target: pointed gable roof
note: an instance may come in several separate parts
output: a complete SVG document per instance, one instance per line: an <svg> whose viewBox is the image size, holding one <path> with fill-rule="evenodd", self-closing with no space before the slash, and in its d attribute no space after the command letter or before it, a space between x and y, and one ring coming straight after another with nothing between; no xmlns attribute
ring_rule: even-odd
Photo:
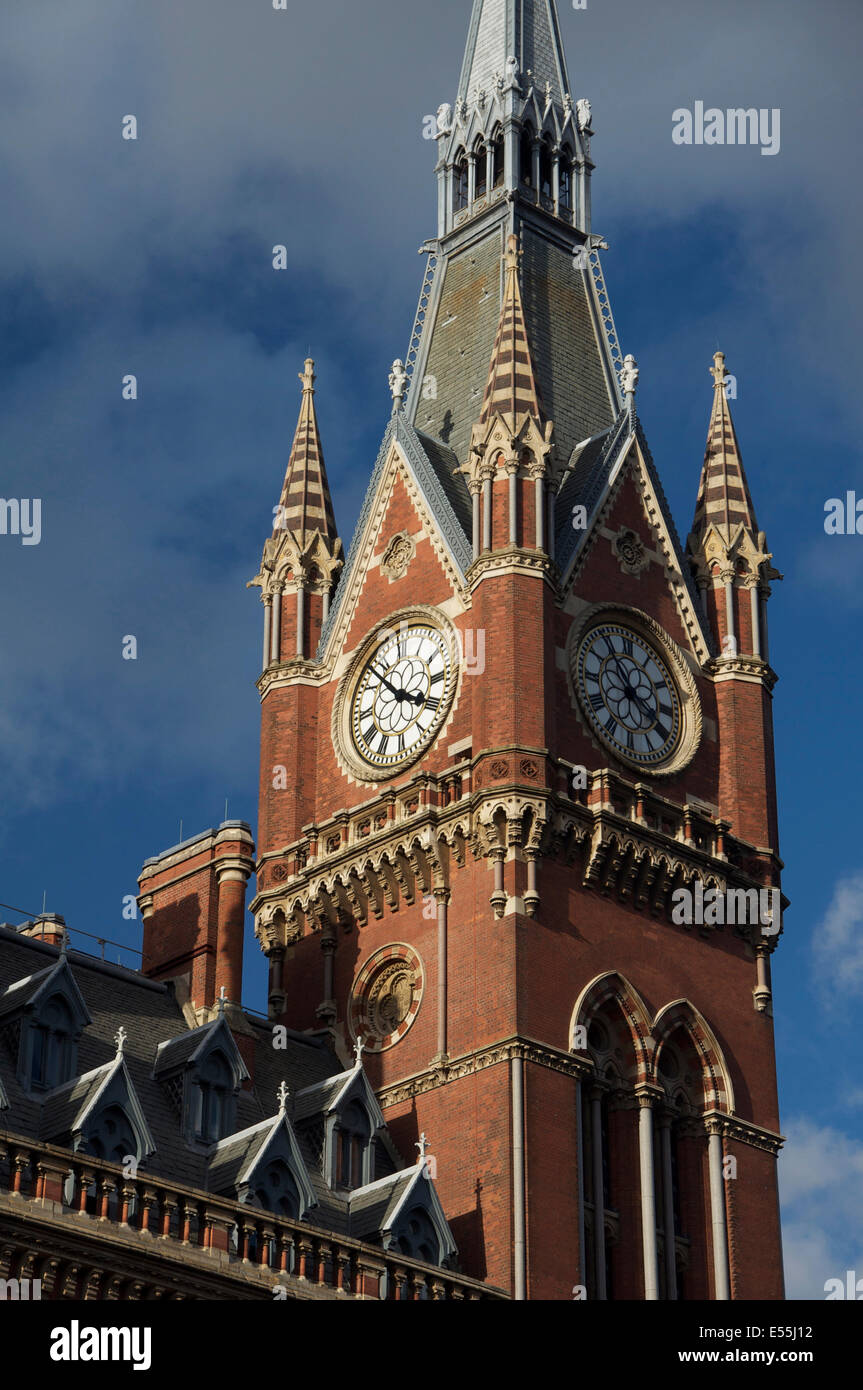
<svg viewBox="0 0 863 1390"><path fill-rule="evenodd" d="M724 353L717 351L714 355L714 366L709 369L714 379L714 394L707 441L692 530L696 537L702 537L711 525L715 526L725 542L729 544L741 525L755 536L759 532L725 389L726 371Z"/></svg>
<svg viewBox="0 0 863 1390"><path fill-rule="evenodd" d="M314 403L314 360L307 358L299 378L303 384L300 412L286 473L273 534L277 535L282 530L290 530L296 538L300 548L304 549L313 535L319 533L329 540L336 540L337 533Z"/></svg>
<svg viewBox="0 0 863 1390"><path fill-rule="evenodd" d="M526 414L538 419L542 417L542 409L527 334L518 276L519 247L517 237L513 233L508 237L505 256L506 277L499 321L494 343L480 416L480 424L486 424L496 413L515 421Z"/></svg>

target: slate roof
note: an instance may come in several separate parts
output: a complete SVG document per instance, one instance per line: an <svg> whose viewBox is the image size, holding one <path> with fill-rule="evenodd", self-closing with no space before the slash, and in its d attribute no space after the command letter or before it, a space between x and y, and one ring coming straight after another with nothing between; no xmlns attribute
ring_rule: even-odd
<svg viewBox="0 0 863 1390"><path fill-rule="evenodd" d="M416 1178L417 1170L416 1166L386 1177L353 1192L350 1199L350 1234L357 1239L365 1239L370 1233L384 1230L406 1192Z"/></svg>
<svg viewBox="0 0 863 1390"><path fill-rule="evenodd" d="M65 957L92 1020L82 1031L78 1046L79 1075L50 1093L33 1094L21 1088L17 1078L17 1061L0 1027L0 1107L5 1128L44 1142L65 1143L116 1066L116 1032L122 1023L127 1033L122 1058L156 1148L141 1166L145 1171L204 1190L228 1192L265 1146L277 1123L277 1090L283 1080L289 1088L288 1114L317 1204L306 1217L314 1226L348 1236L354 1227L350 1194L331 1191L322 1173L320 1145L324 1115L355 1075L355 1068L347 1070L323 1038L286 1030L286 1048L273 1047L272 1024L246 1016L254 1041L254 1086L241 1088L237 1097L235 1133L209 1149L190 1147L181 1132L181 1118L162 1079L193 1056L219 1021L191 1030L170 986L72 950ZM32 998L57 966L59 949L21 935L12 928L0 925L0 1000L14 998L16 1006ZM374 1218L393 1209L389 1195L401 1190L401 1160L386 1130L375 1137L375 1171L384 1176L355 1195L363 1239L379 1234ZM20 980L27 982L18 989L8 990Z"/></svg>

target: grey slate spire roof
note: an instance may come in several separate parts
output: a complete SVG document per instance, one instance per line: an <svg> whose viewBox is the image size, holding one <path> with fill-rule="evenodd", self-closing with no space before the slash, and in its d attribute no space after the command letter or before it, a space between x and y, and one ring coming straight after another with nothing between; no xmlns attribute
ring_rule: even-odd
<svg viewBox="0 0 863 1390"><path fill-rule="evenodd" d="M514 57L520 72L531 71L534 86L542 90L549 81L558 100L562 92L570 91L563 49L560 38L554 0L474 0L467 43L458 88L459 97L470 98L478 88L489 92L496 73L504 74L508 57Z"/></svg>

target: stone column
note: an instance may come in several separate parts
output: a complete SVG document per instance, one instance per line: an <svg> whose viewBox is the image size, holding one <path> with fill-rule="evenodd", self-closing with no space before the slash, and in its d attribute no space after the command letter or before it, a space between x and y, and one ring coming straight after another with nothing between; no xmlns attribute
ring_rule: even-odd
<svg viewBox="0 0 863 1390"><path fill-rule="evenodd" d="M754 656L760 657L761 653L760 628L760 606L757 585L753 583L750 587L751 620L752 634L752 651Z"/></svg>
<svg viewBox="0 0 863 1390"><path fill-rule="evenodd" d="M590 1093L591 1113L594 1223L594 1258L595 1264L596 1298L601 1301L606 1301L606 1268L604 1222L603 1157L602 1138L602 1089L594 1085Z"/></svg>
<svg viewBox="0 0 863 1390"><path fill-rule="evenodd" d="M280 658L281 601L282 590L283 586L277 583L273 588L272 615L270 641L270 663L278 662Z"/></svg>
<svg viewBox="0 0 863 1390"><path fill-rule="evenodd" d="M263 648L263 670L270 664L271 643L272 601L272 596L268 594L262 596L262 601L264 605L264 625Z"/></svg>
<svg viewBox="0 0 863 1390"><path fill-rule="evenodd" d="M719 1301L728 1301L730 1297L730 1287L724 1182L722 1168L722 1121L716 1116L707 1120L711 1218L715 1299Z"/></svg>
<svg viewBox="0 0 863 1390"><path fill-rule="evenodd" d="M665 1249L665 1263L667 1298L672 1301L677 1299L676 1276L676 1257L673 1188L671 1116L663 1112L657 1118L660 1136L662 1169L663 1221Z"/></svg>
<svg viewBox="0 0 863 1390"><path fill-rule="evenodd" d="M470 486L472 501L472 557L474 561L479 557L481 549L481 506L480 483L476 480L472 480Z"/></svg>
<svg viewBox="0 0 863 1390"><path fill-rule="evenodd" d="M526 1246L524 1140L524 1063L522 1057L513 1057L511 1061L512 1087L513 1184L513 1205L514 1227L513 1245L514 1265L514 1298L521 1301L526 1299Z"/></svg>
<svg viewBox="0 0 863 1390"><path fill-rule="evenodd" d="M658 1300L658 1275L656 1230L652 1108L654 1096L641 1091L638 1095L639 1109L639 1148L642 1238L644 1270L644 1296L646 1301Z"/></svg>
<svg viewBox="0 0 863 1390"><path fill-rule="evenodd" d="M534 479L535 491L535 548L541 552L545 547L545 515L546 505L544 487L544 480L541 474L537 474Z"/></svg>
<svg viewBox="0 0 863 1390"><path fill-rule="evenodd" d="M438 978L437 1021L437 1056L442 1060L447 1054L447 1031L448 994L447 973L448 933L448 904L449 894L445 888L436 888L434 892L437 914Z"/></svg>
<svg viewBox="0 0 863 1390"><path fill-rule="evenodd" d="M304 657L305 594L305 586L303 580L298 576L297 583L297 608L296 619L297 623L296 638L296 655L300 658Z"/></svg>
<svg viewBox="0 0 863 1390"><path fill-rule="evenodd" d="M490 551L492 544L492 514L493 498L492 475L491 471L486 471L483 475L482 481L483 491L483 530L482 545L483 551Z"/></svg>
<svg viewBox="0 0 863 1390"><path fill-rule="evenodd" d="M513 546L517 545L518 535L518 488L517 463L512 463L507 467L509 498L509 544Z"/></svg>

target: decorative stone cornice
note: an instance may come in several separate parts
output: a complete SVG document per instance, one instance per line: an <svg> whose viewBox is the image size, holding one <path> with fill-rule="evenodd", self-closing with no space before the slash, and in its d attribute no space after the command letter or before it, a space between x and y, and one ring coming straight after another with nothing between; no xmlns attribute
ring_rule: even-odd
<svg viewBox="0 0 863 1390"><path fill-rule="evenodd" d="M758 657L750 655L740 655L735 657L723 656L709 660L703 668L705 675L716 683L731 679L740 679L765 685L771 692L779 678L767 662Z"/></svg>
<svg viewBox="0 0 863 1390"><path fill-rule="evenodd" d="M489 573L494 575L529 572L546 580L552 589L556 598L560 597L556 565L545 553L516 546L509 546L503 549L483 552L470 566L466 573L466 579L472 591Z"/></svg>
<svg viewBox="0 0 863 1390"><path fill-rule="evenodd" d="M531 1039L513 1035L491 1046L445 1060L441 1064L380 1090L377 1095L382 1109L409 1101L419 1095L438 1088L448 1082L472 1075L488 1067L508 1062L515 1057L571 1076L575 1079L592 1076L593 1068L590 1062Z"/></svg>
<svg viewBox="0 0 863 1390"><path fill-rule="evenodd" d="M776 884L781 863L770 850L759 850L729 836L727 824L690 805L681 807L642 782L633 783L606 768L588 775L588 786L575 798L547 784L566 777L566 764L552 765L542 750L508 747L488 750L446 775L421 772L396 792L391 788L349 812L344 810L321 825L305 827L302 839L258 861L258 891L251 905L263 950L289 944L305 933L383 917L386 907L395 912L424 896L451 890L453 875L466 865L468 849L475 860L501 861L524 854L553 857L579 867L582 885L658 917L670 912L673 891L702 881L704 889L759 888ZM506 893L493 907L502 915L510 899ZM755 928L738 925L735 933L748 936ZM721 928L706 924L697 929L707 934ZM538 893L532 900L533 913L541 905Z"/></svg>

